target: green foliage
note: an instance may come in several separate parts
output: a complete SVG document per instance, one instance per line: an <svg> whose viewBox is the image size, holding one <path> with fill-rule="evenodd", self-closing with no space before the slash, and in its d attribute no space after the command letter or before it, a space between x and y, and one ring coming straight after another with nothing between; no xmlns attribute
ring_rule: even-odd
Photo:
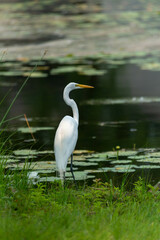
<svg viewBox="0 0 160 240"><path fill-rule="evenodd" d="M43 239L47 240L54 239L94 239L110 239L156 239L160 231L158 227L159 221L158 213L160 209L160 195L147 190L149 189L155 189L149 185L147 187L142 178L135 182L134 187L131 192L126 190L126 178L121 186L117 187L113 186L112 182L107 182L103 183L100 179L95 179L93 185L89 187L84 186L80 187L78 191L70 186L62 187L59 181L49 184L40 184L34 185L29 181L27 173L27 167L20 172L17 172L6 174L4 170L4 165L0 164L0 209L1 213L0 218L1 223L0 228L0 239Z"/></svg>

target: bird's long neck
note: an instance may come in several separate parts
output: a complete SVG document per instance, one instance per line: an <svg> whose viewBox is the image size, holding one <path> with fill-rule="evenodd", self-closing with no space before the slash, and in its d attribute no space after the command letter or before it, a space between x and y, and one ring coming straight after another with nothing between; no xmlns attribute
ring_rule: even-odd
<svg viewBox="0 0 160 240"><path fill-rule="evenodd" d="M63 94L63 98L66 104L70 106L72 109L73 113L73 117L76 121L78 125L79 123L79 113L78 108L76 102L72 99L70 99L69 94L71 90L66 87L64 90Z"/></svg>

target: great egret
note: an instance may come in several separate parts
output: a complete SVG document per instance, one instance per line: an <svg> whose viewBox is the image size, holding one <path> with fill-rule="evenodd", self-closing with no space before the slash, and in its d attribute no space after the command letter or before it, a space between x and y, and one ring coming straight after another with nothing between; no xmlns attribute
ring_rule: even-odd
<svg viewBox="0 0 160 240"><path fill-rule="evenodd" d="M62 183L65 179L65 174L68 160L71 155L71 163L70 168L74 182L75 182L75 178L73 172L72 164L73 160L73 152L75 148L77 142L78 136L79 115L79 113L78 108L76 102L72 99L70 99L69 94L72 90L84 88L93 88L95 87L80 84L72 82L65 87L63 94L63 98L66 104L69 105L72 109L73 113L73 117L66 115L61 121L57 129L55 136L54 143L54 147L56 163L60 176Z"/></svg>

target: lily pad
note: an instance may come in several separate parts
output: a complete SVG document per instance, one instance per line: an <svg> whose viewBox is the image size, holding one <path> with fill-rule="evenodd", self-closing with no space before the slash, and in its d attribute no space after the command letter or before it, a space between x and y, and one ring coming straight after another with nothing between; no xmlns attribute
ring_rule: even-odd
<svg viewBox="0 0 160 240"><path fill-rule="evenodd" d="M76 163L74 162L79 161L80 162L81 161L85 161L86 159L87 158L83 155L73 155L73 163ZM70 161L71 157L70 159L69 157L69 163Z"/></svg>
<svg viewBox="0 0 160 240"><path fill-rule="evenodd" d="M110 162L112 163L110 164L125 164L133 162L130 160L115 160Z"/></svg>
<svg viewBox="0 0 160 240"><path fill-rule="evenodd" d="M17 76L22 76L23 74L23 72L17 71L3 71L5 72L0 71L0 76L6 76L10 77Z"/></svg>
<svg viewBox="0 0 160 240"><path fill-rule="evenodd" d="M141 166L137 166L137 168L144 169L160 169L160 165L139 165Z"/></svg>
<svg viewBox="0 0 160 240"><path fill-rule="evenodd" d="M147 154L148 157L160 157L160 152L155 152Z"/></svg>
<svg viewBox="0 0 160 240"><path fill-rule="evenodd" d="M10 168L15 169L24 169L24 167L29 170L29 169L34 170L38 170L42 169L45 170L52 169L52 172L55 172L56 168L56 164L55 162L41 161L40 162L36 162L30 163L31 162L26 163L12 164L8 165Z"/></svg>
<svg viewBox="0 0 160 240"><path fill-rule="evenodd" d="M136 155L137 153L137 151L131 150L126 151L128 150L119 150L118 153L115 151L110 152L112 151L108 152L107 153L107 157L109 158L113 158L117 157L117 153L119 158L120 155L121 157L124 156L126 157Z"/></svg>
<svg viewBox="0 0 160 240"><path fill-rule="evenodd" d="M76 72L80 74L81 75L86 75L90 76L99 75L104 75L106 72L106 70L100 70L96 69L91 66L81 65L76 65L78 66L74 65L76 66L69 66L59 67L55 69L52 69L50 73L52 75L62 74L65 73Z"/></svg>
<svg viewBox="0 0 160 240"><path fill-rule="evenodd" d="M152 63L146 63L142 65L141 64L141 69L145 70L156 71L160 71L160 63L159 62L156 62Z"/></svg>
<svg viewBox="0 0 160 240"><path fill-rule="evenodd" d="M117 151L107 151L109 152L97 153L93 153L92 156L87 157L87 160L90 161L109 161L113 158L117 158ZM132 156L137 154L137 151L127 150L129 151L125 150L119 150L118 153L118 157L126 157L131 155Z"/></svg>
<svg viewBox="0 0 160 240"><path fill-rule="evenodd" d="M0 155L0 160L6 160L12 158L14 158L14 156L10 155Z"/></svg>
<svg viewBox="0 0 160 240"><path fill-rule="evenodd" d="M35 155L22 155L18 156L17 154L16 158L20 160L24 160L23 159L27 160L32 159L36 159L38 157Z"/></svg>
<svg viewBox="0 0 160 240"><path fill-rule="evenodd" d="M144 155L140 155L138 156L128 156L128 159L135 160L146 159L146 156Z"/></svg>
<svg viewBox="0 0 160 240"><path fill-rule="evenodd" d="M93 166L98 165L98 163L88 162L80 162L76 161L72 164L75 166Z"/></svg>
<svg viewBox="0 0 160 240"><path fill-rule="evenodd" d="M22 149L20 150L16 150L12 152L16 155L23 155L21 156L28 155L26 156L31 155L37 155L37 151L36 150L26 149Z"/></svg>
<svg viewBox="0 0 160 240"><path fill-rule="evenodd" d="M23 155L24 157L22 158L28 158L28 159L33 157L33 158L39 155L44 154L51 154L55 153L51 150L48 150L40 151L29 149L23 149L19 150L16 150L12 152L17 156L20 156L21 159Z"/></svg>
<svg viewBox="0 0 160 240"><path fill-rule="evenodd" d="M37 151L38 156L39 155L44 154L54 154L54 151L52 150L46 150L42 151Z"/></svg>
<svg viewBox="0 0 160 240"><path fill-rule="evenodd" d="M57 177L53 177L52 176L48 177L43 177L39 178L38 182L54 182L55 180L59 180L61 179Z"/></svg>
<svg viewBox="0 0 160 240"><path fill-rule="evenodd" d="M137 168L137 165L133 165L131 164L129 165L116 165L113 167L117 170L118 169L124 169Z"/></svg>
<svg viewBox="0 0 160 240"><path fill-rule="evenodd" d="M22 133L30 133L30 132L34 133L38 131L39 131L53 130L55 128L53 127L31 127L30 129L27 127L21 127L16 130Z"/></svg>
<svg viewBox="0 0 160 240"><path fill-rule="evenodd" d="M93 157L95 158L87 158L87 161L92 162L102 162L111 161L111 159L101 158L102 157L98 158Z"/></svg>
<svg viewBox="0 0 160 240"><path fill-rule="evenodd" d="M48 74L47 73L37 72L31 72L33 73L29 72L26 72L21 75L25 77L31 76L29 77L33 78L44 78L48 76Z"/></svg>
<svg viewBox="0 0 160 240"><path fill-rule="evenodd" d="M135 165L117 165L112 168L107 167L105 168L101 168L102 171L107 172L105 171L109 172L107 171L116 172L125 172L123 173L128 172L134 172L136 167Z"/></svg>
<svg viewBox="0 0 160 240"><path fill-rule="evenodd" d="M6 162L7 164L12 163L17 163L21 160L17 159L7 159Z"/></svg>
<svg viewBox="0 0 160 240"><path fill-rule="evenodd" d="M38 174L49 174L54 172L53 169L37 169L35 170L30 172L36 172Z"/></svg>
<svg viewBox="0 0 160 240"><path fill-rule="evenodd" d="M56 75L60 74L73 72L77 71L77 67L75 66L65 66L63 67L59 67L55 69L52 69L50 73L52 75Z"/></svg>
<svg viewBox="0 0 160 240"><path fill-rule="evenodd" d="M158 158L152 158L146 157L148 158L142 159L137 160L137 162L141 162L152 163L159 163L160 165L160 158L156 157ZM159 165L159 167L160 167L160 166Z"/></svg>
<svg viewBox="0 0 160 240"><path fill-rule="evenodd" d="M110 105L127 104L134 104L151 103L160 102L160 98L158 97L142 97L144 96L140 97L125 98L119 99L91 99L87 101L85 101L81 104L90 105Z"/></svg>
<svg viewBox="0 0 160 240"><path fill-rule="evenodd" d="M89 178L93 178L96 176L90 175L89 176L86 172L82 171L76 171L74 174L76 180L84 180ZM66 178L72 180L73 180L72 175L71 173L67 172L66 173Z"/></svg>
<svg viewBox="0 0 160 240"><path fill-rule="evenodd" d="M135 172L135 169L130 168L126 169L123 168L119 169L121 168L117 169L113 169L112 172L116 172L127 173Z"/></svg>
<svg viewBox="0 0 160 240"><path fill-rule="evenodd" d="M75 149L74 154L89 154L94 153L94 151L88 150L76 150Z"/></svg>
<svg viewBox="0 0 160 240"><path fill-rule="evenodd" d="M79 68L78 72L80 75L93 76L100 76L105 74L108 72L105 70L100 70L92 68L90 67L89 69L86 65L85 67L81 68L83 69Z"/></svg>

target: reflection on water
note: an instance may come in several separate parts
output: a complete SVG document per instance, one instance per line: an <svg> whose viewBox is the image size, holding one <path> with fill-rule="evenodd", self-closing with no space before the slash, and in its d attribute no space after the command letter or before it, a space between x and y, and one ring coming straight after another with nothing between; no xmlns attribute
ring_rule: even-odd
<svg viewBox="0 0 160 240"><path fill-rule="evenodd" d="M26 114L28 118L30 125L34 130L34 136L38 141L32 148L44 150L52 150L54 134L57 126L65 114L72 114L71 110L63 101L62 95L65 85L71 81L91 85L95 87L92 91L88 90L76 90L71 93L71 97L73 97L79 106L80 118L79 137L76 149L86 149L101 152L106 151L110 151L118 145L122 148L129 149L146 147L153 148L159 147L160 139L160 102L155 102L145 103L141 102L134 104L127 104L127 102L122 104L85 104L86 101L95 100L117 99L140 97L160 97L160 81L158 72L143 71L134 65L122 65L111 68L105 65L107 72L101 76L83 76L75 72L65 73L44 78L30 78L27 84L21 93L10 112L8 117L11 117ZM25 131L26 123L24 118L21 117L16 120L12 121L7 124L8 133L21 129L12 137L13 141L13 145L15 149L27 149L31 144L31 137L30 132ZM23 77L2 77L0 81L12 84L10 86L1 84L0 95L4 96L11 87L11 91L1 106L1 116L15 95L20 85L25 78ZM119 173L106 173L109 175L116 175ZM54 160L50 154L49 159ZM94 170L98 167L94 166ZM99 162L98 168L101 164ZM97 172L98 178L100 176Z"/></svg>

